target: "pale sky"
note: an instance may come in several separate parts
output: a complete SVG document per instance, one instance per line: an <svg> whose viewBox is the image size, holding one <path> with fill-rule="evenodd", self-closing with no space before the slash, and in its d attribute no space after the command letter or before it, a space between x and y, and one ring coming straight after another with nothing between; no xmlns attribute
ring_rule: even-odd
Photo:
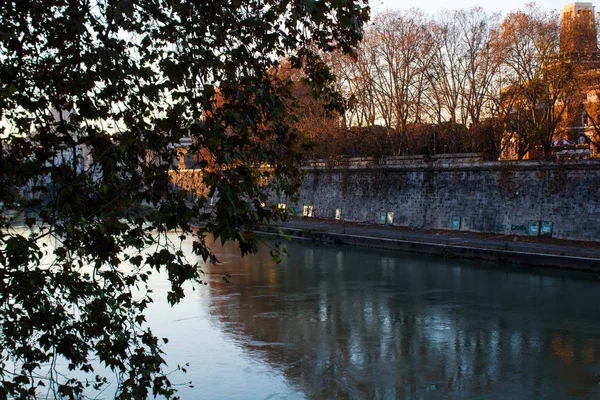
<svg viewBox="0 0 600 400"><path fill-rule="evenodd" d="M405 10L411 8L419 8L429 14L435 14L445 9L447 10L466 9L479 6L488 11L499 11L503 14L522 9L529 0L496 0L492 1L460 0L370 0L370 5L374 13L388 9L395 10ZM560 12L565 5L575 2L567 0L541 0L534 2L548 11L553 10ZM586 0L595 6L597 12L600 11L600 1L596 0Z"/></svg>

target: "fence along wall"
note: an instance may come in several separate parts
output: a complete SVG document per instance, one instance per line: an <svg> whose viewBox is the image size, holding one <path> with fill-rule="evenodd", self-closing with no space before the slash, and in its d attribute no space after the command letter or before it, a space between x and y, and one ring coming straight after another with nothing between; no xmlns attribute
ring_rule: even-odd
<svg viewBox="0 0 600 400"><path fill-rule="evenodd" d="M442 158L429 162L422 160L400 160L382 165L376 165L363 162L344 166L328 167L318 164L306 168L307 175L300 190L298 203L287 202L287 208L296 208L302 214L304 206L312 205L313 217L335 219L337 209L341 209L342 220L380 224L383 213L393 213L387 221L393 225L427 229L457 229L471 231L523 235L551 232L552 237L577 240L600 241L600 160L588 160L542 163L537 161L501 162L484 162L461 159ZM286 199L278 199L285 204Z"/></svg>

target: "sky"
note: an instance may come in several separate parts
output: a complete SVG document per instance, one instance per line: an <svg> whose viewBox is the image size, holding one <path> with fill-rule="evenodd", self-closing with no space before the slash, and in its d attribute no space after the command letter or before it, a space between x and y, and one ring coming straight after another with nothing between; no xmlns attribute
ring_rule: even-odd
<svg viewBox="0 0 600 400"><path fill-rule="evenodd" d="M465 9L471 8L475 6L480 6L488 11L501 12L504 14L524 8L525 4L530 0L495 0L491 1L463 0L370 0L370 5L374 13L388 9L395 10L405 10L411 8L419 8L429 14L435 14L444 9L448 10ZM539 0L535 3L548 11L553 10L561 11L564 5L576 2L572 0ZM591 3L596 7L596 11L600 11L600 1L586 0Z"/></svg>

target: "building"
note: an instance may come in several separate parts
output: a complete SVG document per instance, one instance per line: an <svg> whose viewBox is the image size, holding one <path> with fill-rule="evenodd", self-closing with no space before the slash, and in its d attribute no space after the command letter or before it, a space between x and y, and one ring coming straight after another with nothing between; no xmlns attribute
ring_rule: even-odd
<svg viewBox="0 0 600 400"><path fill-rule="evenodd" d="M571 73L575 80L568 84L568 92L563 92L563 99L555 103L559 110L553 119L559 123L552 137L546 139L552 141L551 150L554 158L581 158L600 157L600 54L598 50L597 30L595 14L595 8L591 2L577 2L566 5L562 10L560 22L559 53L555 55L555 66L560 72L558 76ZM512 129L519 126L521 115L527 115L537 123L545 123L544 114L550 109L543 103L530 105L531 99L525 96L519 101L519 91L521 87L505 87L502 94L506 99L501 101L511 101L509 121ZM508 134L503 137L503 152L500 159L536 159L545 156L541 144L522 141L518 135ZM550 63L547 68L552 69L554 64ZM551 84L539 81L541 85ZM542 88L539 93L545 93Z"/></svg>
<svg viewBox="0 0 600 400"><path fill-rule="evenodd" d="M560 46L560 52L569 58L571 62L577 65L580 82L580 96L574 99L568 109L564 136L555 142L559 143L569 143L568 147L558 145L555 152L558 156L577 153L578 157L598 157L600 144L599 138L600 130L600 56L598 51L597 30L595 16L595 8L591 2L577 2L566 5L563 9L561 15Z"/></svg>
<svg viewBox="0 0 600 400"><path fill-rule="evenodd" d="M595 20L595 12L593 4L589 2L577 2L566 5L561 12L560 49L561 54L568 54L570 57L575 58L580 55L589 55L597 52L597 40Z"/></svg>

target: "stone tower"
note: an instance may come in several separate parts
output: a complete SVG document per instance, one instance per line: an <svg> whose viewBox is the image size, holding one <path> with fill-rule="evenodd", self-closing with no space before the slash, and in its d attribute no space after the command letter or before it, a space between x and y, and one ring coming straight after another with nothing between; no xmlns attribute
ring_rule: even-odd
<svg viewBox="0 0 600 400"><path fill-rule="evenodd" d="M563 9L561 15L560 46L561 53L575 56L580 55L590 55L596 53L598 49L597 44L595 14L594 5L590 2L577 2L566 5Z"/></svg>

